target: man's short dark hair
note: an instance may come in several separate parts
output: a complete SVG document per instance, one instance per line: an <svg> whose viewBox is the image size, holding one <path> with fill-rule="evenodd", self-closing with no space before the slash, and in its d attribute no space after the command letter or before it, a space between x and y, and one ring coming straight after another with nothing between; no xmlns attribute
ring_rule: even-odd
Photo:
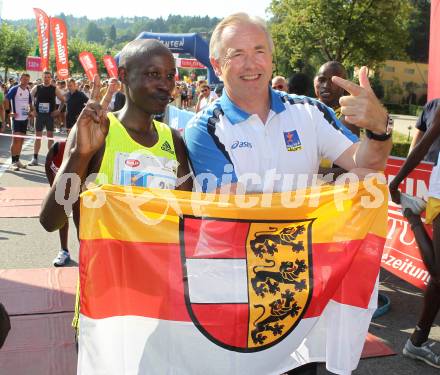
<svg viewBox="0 0 440 375"><path fill-rule="evenodd" d="M303 95L308 95L312 86L310 78L305 74L303 73L294 73L288 80L288 93L290 94Z"/></svg>
<svg viewBox="0 0 440 375"><path fill-rule="evenodd" d="M43 75L49 74L52 78L52 73L50 71L46 70L43 72Z"/></svg>
<svg viewBox="0 0 440 375"><path fill-rule="evenodd" d="M25 72L23 73L22 73L20 77L26 77L30 78L30 74Z"/></svg>

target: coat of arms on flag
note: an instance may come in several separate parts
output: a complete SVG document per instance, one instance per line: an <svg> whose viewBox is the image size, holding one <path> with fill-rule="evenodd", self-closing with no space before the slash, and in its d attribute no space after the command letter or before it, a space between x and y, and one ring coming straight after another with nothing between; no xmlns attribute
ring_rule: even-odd
<svg viewBox="0 0 440 375"><path fill-rule="evenodd" d="M253 352L266 349L280 342L294 329L306 310L311 294L311 231L312 219L296 221L228 221L212 218L208 220L185 216L182 225L181 245L184 271L186 303L191 317L197 327L208 339L221 346L230 350L242 352ZM227 248L223 242L223 249L217 252L218 240L228 233L235 233ZM240 322L238 330L236 322Z"/></svg>

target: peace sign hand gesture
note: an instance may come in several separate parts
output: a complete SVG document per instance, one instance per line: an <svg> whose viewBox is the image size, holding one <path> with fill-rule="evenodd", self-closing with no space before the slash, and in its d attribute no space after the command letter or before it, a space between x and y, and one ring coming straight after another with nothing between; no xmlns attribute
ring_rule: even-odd
<svg viewBox="0 0 440 375"><path fill-rule="evenodd" d="M99 95L101 86L100 77L95 74L93 82L93 88L90 99L85 106L77 120L76 125L77 128L76 137L75 151L84 156L91 157L101 148L105 141L109 128L109 120L107 117L106 112L99 103Z"/></svg>
<svg viewBox="0 0 440 375"><path fill-rule="evenodd" d="M352 95L344 96L339 99L341 107L341 112L347 121L358 126L369 130L375 133L380 134L385 133L387 124L387 112L375 95L370 85L368 77L368 68L364 66L359 70L359 85L334 75L331 80L337 85L344 89Z"/></svg>

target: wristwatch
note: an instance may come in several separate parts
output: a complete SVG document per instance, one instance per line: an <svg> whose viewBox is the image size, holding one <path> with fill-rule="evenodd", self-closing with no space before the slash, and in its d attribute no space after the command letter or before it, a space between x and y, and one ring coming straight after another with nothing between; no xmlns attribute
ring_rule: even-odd
<svg viewBox="0 0 440 375"><path fill-rule="evenodd" d="M368 138L371 139L378 141L385 141L389 139L391 137L394 126L394 121L388 113L387 118L387 124L386 128L385 133L381 134L376 134L371 131L367 129L366 129L365 133Z"/></svg>

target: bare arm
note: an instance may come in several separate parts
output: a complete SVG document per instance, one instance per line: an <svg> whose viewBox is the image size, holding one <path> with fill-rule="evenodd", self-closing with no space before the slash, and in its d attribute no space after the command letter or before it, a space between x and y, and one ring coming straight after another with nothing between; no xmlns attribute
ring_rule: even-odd
<svg viewBox="0 0 440 375"><path fill-rule="evenodd" d="M90 162L93 156L102 146L108 133L109 122L105 114L96 99L99 94L99 76L95 75L96 84L91 99L81 113L68 138L65 150L65 157L60 169L50 190L43 203L40 215L40 222L47 231L53 231L62 227L65 223L70 212L66 210L62 200L69 198L69 201L77 201L79 197L80 187L84 183ZM57 189L61 189L61 202L57 197ZM71 174L67 182L67 174Z"/></svg>
<svg viewBox="0 0 440 375"><path fill-rule="evenodd" d="M424 134L424 132L416 128L415 131L414 137L413 138L409 149L408 154L409 155L415 147L420 141L422 138Z"/></svg>
<svg viewBox="0 0 440 375"><path fill-rule="evenodd" d="M61 102L60 104L63 104L65 101L65 97L61 91L60 91L57 87L55 92L57 97Z"/></svg>
<svg viewBox="0 0 440 375"><path fill-rule="evenodd" d="M400 195L398 188L400 184L417 166L424 157L433 143L440 135L440 110L437 110L436 114L434 118L432 126L425 132L422 138L409 155L396 176L390 184L390 191L392 198L395 203L400 203Z"/></svg>

